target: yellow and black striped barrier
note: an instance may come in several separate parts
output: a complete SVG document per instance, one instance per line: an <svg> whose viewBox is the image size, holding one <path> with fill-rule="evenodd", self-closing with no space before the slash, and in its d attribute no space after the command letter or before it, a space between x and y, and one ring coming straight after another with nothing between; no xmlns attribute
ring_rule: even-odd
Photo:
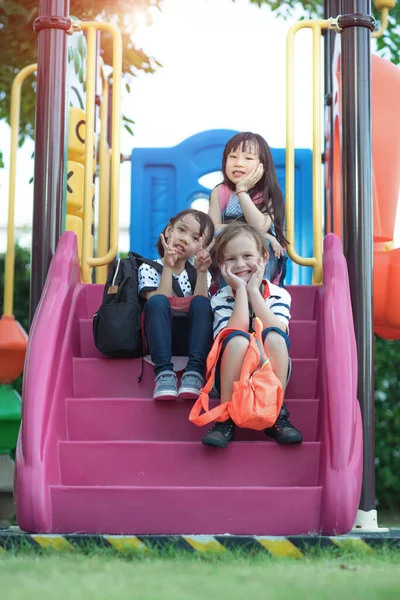
<svg viewBox="0 0 400 600"><path fill-rule="evenodd" d="M267 536L203 535L143 535L137 536L125 535L67 534L62 535L52 534L27 534L16 528L0 529L0 557L3 552L34 551L69 552L96 552L96 550L113 550L119 553L162 553L169 550L203 554L220 554L237 551L251 555L263 553L277 557L287 557L300 559L311 553L333 550L340 552L363 552L370 553L383 548L400 551L400 529L392 529L388 533L352 534L340 536L320 536L316 535L276 537Z"/></svg>

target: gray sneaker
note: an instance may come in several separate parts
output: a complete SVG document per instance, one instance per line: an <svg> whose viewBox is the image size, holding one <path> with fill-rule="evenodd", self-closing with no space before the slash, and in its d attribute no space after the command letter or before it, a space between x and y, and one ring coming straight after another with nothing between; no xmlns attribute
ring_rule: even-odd
<svg viewBox="0 0 400 600"><path fill-rule="evenodd" d="M204 384L204 378L197 372L192 371L188 371L183 374L179 391L178 398L184 400L197 400L200 394L200 392Z"/></svg>
<svg viewBox="0 0 400 600"><path fill-rule="evenodd" d="M155 385L153 395L153 399L168 400L172 400L177 398L177 377L174 371L163 371L156 376L155 381Z"/></svg>

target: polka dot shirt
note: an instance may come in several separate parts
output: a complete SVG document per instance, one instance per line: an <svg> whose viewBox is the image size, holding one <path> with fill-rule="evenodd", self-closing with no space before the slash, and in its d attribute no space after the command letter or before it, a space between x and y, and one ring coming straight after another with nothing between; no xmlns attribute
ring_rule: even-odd
<svg viewBox="0 0 400 600"><path fill-rule="evenodd" d="M138 276L138 291L143 297L146 291L147 292L156 290L160 284L161 274L157 272L154 268L144 263L139 267ZM178 275L173 274L173 278L177 279L184 296L186 297L192 295L193 291L191 288L187 271L185 269ZM208 272L207 276L208 288L211 286L211 274ZM162 259L160 258L155 261L162 265L163 265ZM175 292L173 290L171 295L176 296Z"/></svg>

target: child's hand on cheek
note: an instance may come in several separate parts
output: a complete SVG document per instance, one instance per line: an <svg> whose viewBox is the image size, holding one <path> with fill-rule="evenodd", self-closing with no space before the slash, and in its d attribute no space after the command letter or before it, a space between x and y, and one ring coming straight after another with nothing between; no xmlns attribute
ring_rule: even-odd
<svg viewBox="0 0 400 600"><path fill-rule="evenodd" d="M230 267L227 267L225 263L220 268L222 276L227 283L232 289L237 291L241 287L246 289L246 282L232 273Z"/></svg>
<svg viewBox="0 0 400 600"><path fill-rule="evenodd" d="M237 182L236 187L237 192L243 191L247 191L251 190L262 177L264 172L264 168L262 163L259 163L257 167L254 168L251 172L244 176Z"/></svg>
<svg viewBox="0 0 400 600"><path fill-rule="evenodd" d="M253 273L247 285L247 290L250 292L259 291L262 283L265 267L264 261L260 260L257 264L253 265Z"/></svg>
<svg viewBox="0 0 400 600"><path fill-rule="evenodd" d="M163 234L160 235L161 242L164 250L164 265L169 266L167 267L173 268L178 260L178 255L176 250L173 246L174 239L173 238L173 233L171 232L167 241L166 242L165 238Z"/></svg>

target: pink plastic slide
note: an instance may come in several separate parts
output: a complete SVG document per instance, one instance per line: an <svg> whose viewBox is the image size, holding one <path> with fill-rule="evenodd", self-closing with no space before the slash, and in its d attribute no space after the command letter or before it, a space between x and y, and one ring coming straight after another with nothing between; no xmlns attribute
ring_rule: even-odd
<svg viewBox="0 0 400 600"><path fill-rule="evenodd" d="M347 272L339 238L330 233L324 241L324 286L289 286L292 297L291 348L293 371L285 399L294 423L302 430L305 442L295 447L281 447L267 439L262 432L241 429L227 450L218 452L199 443L204 431L189 422L190 402L154 402L152 398L153 372L146 363L142 384L136 383L141 360L104 359L94 347L91 326L92 317L101 302L102 286L81 284L75 234L67 231L61 238L51 266L30 335L23 383L23 413L16 460L16 499L19 527L36 533L181 534L294 535L321 532L325 534L348 533L355 520L361 490L362 446L360 410L356 396L357 362Z"/></svg>

